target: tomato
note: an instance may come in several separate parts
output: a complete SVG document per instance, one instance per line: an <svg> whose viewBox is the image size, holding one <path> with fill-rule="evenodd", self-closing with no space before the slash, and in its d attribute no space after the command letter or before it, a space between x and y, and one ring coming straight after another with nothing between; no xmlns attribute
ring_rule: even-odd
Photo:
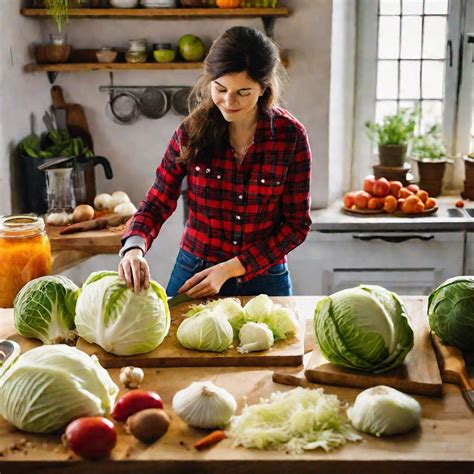
<svg viewBox="0 0 474 474"><path fill-rule="evenodd" d="M385 178L381 178L377 180L376 180L373 186L373 192L374 196L381 197L383 197L389 194L390 190L390 185L387 179Z"/></svg>
<svg viewBox="0 0 474 474"><path fill-rule="evenodd" d="M118 421L125 421L130 416L139 411L150 408L154 408L163 409L163 403L161 397L156 393L151 391L135 390L131 390L121 397L116 403L112 411L112 417Z"/></svg>
<svg viewBox="0 0 474 474"><path fill-rule="evenodd" d="M463 208L464 206L464 201L460 200L458 200L457 202L456 200L455 206L458 208Z"/></svg>
<svg viewBox="0 0 474 474"><path fill-rule="evenodd" d="M373 193L373 186L375 182L376 181L374 176L373 175L369 175L365 177L363 183L363 191L364 191L371 194Z"/></svg>
<svg viewBox="0 0 474 474"><path fill-rule="evenodd" d="M115 426L111 421L103 417L83 417L73 421L67 426L65 434L68 445L74 453L86 459L99 459L108 457L116 444L117 438Z"/></svg>
<svg viewBox="0 0 474 474"><path fill-rule="evenodd" d="M346 193L343 199L344 206L349 209L354 205L354 201L355 195L357 193L351 192L347 193Z"/></svg>
<svg viewBox="0 0 474 474"><path fill-rule="evenodd" d="M400 197L399 196L400 191L403 186L403 184L399 181L391 181L389 182L390 188L390 194L396 198Z"/></svg>
<svg viewBox="0 0 474 474"><path fill-rule="evenodd" d="M354 200L354 202L358 209L366 209L367 207L368 202L372 197L370 194L364 191L360 191L355 195Z"/></svg>

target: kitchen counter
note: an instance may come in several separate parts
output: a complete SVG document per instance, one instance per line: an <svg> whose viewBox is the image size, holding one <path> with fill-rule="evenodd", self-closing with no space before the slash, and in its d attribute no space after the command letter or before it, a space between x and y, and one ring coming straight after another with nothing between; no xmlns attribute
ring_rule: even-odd
<svg viewBox="0 0 474 474"><path fill-rule="evenodd" d="M58 274L98 254L117 254L121 247L121 238L123 231L123 226L112 227L99 230L95 230L64 235L58 234L62 227L47 226L47 233L51 244L52 260L52 270L53 274Z"/></svg>
<svg viewBox="0 0 474 474"><path fill-rule="evenodd" d="M435 231L474 231L474 203L466 200L464 209L455 208L455 202L460 199L459 194L442 196L438 199L439 203L437 212L425 217L399 217L387 214L367 215L359 215L346 213L342 209L342 197L327 208L311 212L312 222L311 230L323 232L351 232L355 231L384 232L410 231L414 232ZM473 212L472 218L468 212Z"/></svg>
<svg viewBox="0 0 474 474"><path fill-rule="evenodd" d="M245 403L254 404L274 391L285 391L293 388L272 382L272 369L253 367L182 368L144 369L145 375L143 389L156 391L163 397L166 410L172 415L172 424L167 434L157 442L148 446L139 442L125 432L122 424L118 423L118 442L112 453L112 458L99 462L87 462L79 459L60 445L60 435L38 435L20 432L0 419L0 470L2 474L25 472L38 473L42 472L119 474L124 473L207 473L222 472L243 473L260 472L338 474L366 474L370 472L380 472L384 474L433 472L450 474L471 473L474 461L474 429L473 416L460 393L459 386L444 384L444 398L415 397L422 405L421 429L405 435L382 438L364 435L362 443L350 443L329 453L317 450L298 455L291 455L284 452L251 450L231 447L231 440L227 439L208 450L197 452L191 447L195 441L204 435L204 431L190 428L171 412L171 400L176 392L196 380L208 380L229 390L238 401L238 414ZM324 389L349 403L353 402L360 389L324 385ZM12 310L0 310L0 338L13 335ZM308 318L312 315L317 297L302 296L294 298L300 313ZM119 369L109 369L112 378L118 384Z"/></svg>

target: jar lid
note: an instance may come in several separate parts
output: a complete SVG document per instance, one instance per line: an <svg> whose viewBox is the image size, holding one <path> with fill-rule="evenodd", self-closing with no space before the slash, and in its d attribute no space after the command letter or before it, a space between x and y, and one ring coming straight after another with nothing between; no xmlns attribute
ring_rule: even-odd
<svg viewBox="0 0 474 474"><path fill-rule="evenodd" d="M45 228L44 219L34 214L16 214L18 215L0 216L0 237L16 238L33 237L43 232Z"/></svg>
<svg viewBox="0 0 474 474"><path fill-rule="evenodd" d="M100 51L114 51L114 49L112 47L104 46L100 48Z"/></svg>
<svg viewBox="0 0 474 474"><path fill-rule="evenodd" d="M160 43L154 43L153 46L153 50L160 50L164 49L167 50L171 50L172 48L172 44L167 42L162 42Z"/></svg>

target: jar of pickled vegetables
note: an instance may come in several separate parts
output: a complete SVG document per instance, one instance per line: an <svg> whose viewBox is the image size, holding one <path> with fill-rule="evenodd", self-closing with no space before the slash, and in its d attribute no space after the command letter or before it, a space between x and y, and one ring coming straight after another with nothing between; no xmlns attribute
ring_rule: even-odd
<svg viewBox="0 0 474 474"><path fill-rule="evenodd" d="M50 243L45 230L44 220L32 214L25 215L14 215L0 217L0 308L12 307L14 298L19 291L28 281L51 273L51 256Z"/></svg>

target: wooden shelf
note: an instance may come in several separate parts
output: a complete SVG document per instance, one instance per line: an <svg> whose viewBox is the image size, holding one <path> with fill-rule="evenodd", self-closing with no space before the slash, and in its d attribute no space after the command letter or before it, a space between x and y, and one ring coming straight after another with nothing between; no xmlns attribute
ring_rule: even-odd
<svg viewBox="0 0 474 474"><path fill-rule="evenodd" d="M72 63L50 64L34 64L34 63L25 65L25 71L30 72L79 72L102 71L147 70L191 70L200 69L204 66L202 62L184 62L162 63L154 63L149 62L145 63Z"/></svg>
<svg viewBox="0 0 474 474"><path fill-rule="evenodd" d="M68 14L70 18L131 18L153 19L151 18L173 19L186 17L201 18L230 17L287 17L290 11L286 8L238 8L232 9L210 8L135 8L131 9L111 8L78 9L69 9ZM22 15L39 19L50 17L46 9L38 8L23 8L20 10Z"/></svg>

